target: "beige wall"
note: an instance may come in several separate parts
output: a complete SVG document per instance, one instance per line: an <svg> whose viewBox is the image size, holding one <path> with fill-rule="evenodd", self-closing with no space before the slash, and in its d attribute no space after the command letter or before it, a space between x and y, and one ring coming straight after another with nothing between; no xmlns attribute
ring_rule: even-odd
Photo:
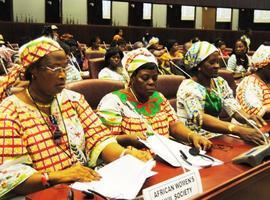
<svg viewBox="0 0 270 200"><path fill-rule="evenodd" d="M45 21L45 0L13 0L13 15L14 21L21 22L33 22L44 23Z"/></svg>
<svg viewBox="0 0 270 200"><path fill-rule="evenodd" d="M239 26L239 9L233 9L232 12L232 30L238 30Z"/></svg>
<svg viewBox="0 0 270 200"><path fill-rule="evenodd" d="M202 7L196 7L196 11L195 24L195 28L198 29L202 29Z"/></svg>
<svg viewBox="0 0 270 200"><path fill-rule="evenodd" d="M167 7L166 5L158 4L153 4L153 27L166 27L167 21Z"/></svg>
<svg viewBox="0 0 270 200"><path fill-rule="evenodd" d="M113 1L112 4L112 24L116 26L128 26L128 9L129 7L128 2L121 2Z"/></svg>
<svg viewBox="0 0 270 200"><path fill-rule="evenodd" d="M63 14L63 23L67 23L71 21L73 22L73 20L75 24L87 24L87 0L63 0L62 8Z"/></svg>

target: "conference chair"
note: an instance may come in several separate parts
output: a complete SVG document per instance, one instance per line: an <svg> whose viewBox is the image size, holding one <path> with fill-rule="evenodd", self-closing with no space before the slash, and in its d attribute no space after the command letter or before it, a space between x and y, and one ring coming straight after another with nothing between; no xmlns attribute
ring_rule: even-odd
<svg viewBox="0 0 270 200"><path fill-rule="evenodd" d="M91 59L88 61L89 65L89 70L90 78L95 79L99 78L98 77L99 72L104 68L105 64L105 60L103 59Z"/></svg>

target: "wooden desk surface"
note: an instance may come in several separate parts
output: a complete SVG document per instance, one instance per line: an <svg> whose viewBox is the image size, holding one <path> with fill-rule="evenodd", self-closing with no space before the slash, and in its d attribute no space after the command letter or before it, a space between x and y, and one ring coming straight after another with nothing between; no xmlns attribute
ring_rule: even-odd
<svg viewBox="0 0 270 200"><path fill-rule="evenodd" d="M270 189L268 189L270 185L270 160L256 167L252 168L248 166L234 164L230 161L236 156L249 150L252 146L243 142L243 141L232 137L224 136L220 136L220 137L212 139L214 146L213 150L207 154L223 161L223 165L206 168L200 170L203 187L203 194L194 199L240 199L240 197L247 199L254 199L256 195L258 200L265 199L270 199ZM147 179L143 187L144 188L148 187L183 173L181 168L174 168L162 162L157 162L157 165L152 169L160 173ZM54 200L67 199L68 187L64 185L61 185L26 196L30 199L44 200L42 199L50 200L50 196ZM83 194L77 191L76 190L74 199L84 199Z"/></svg>

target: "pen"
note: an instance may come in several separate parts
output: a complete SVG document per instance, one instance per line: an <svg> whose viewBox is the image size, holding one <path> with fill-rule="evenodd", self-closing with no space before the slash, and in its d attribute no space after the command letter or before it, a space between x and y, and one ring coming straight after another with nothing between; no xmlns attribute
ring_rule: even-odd
<svg viewBox="0 0 270 200"><path fill-rule="evenodd" d="M181 156L186 163L192 166L192 164L186 159L188 159L185 153L181 150L178 151L180 152Z"/></svg>

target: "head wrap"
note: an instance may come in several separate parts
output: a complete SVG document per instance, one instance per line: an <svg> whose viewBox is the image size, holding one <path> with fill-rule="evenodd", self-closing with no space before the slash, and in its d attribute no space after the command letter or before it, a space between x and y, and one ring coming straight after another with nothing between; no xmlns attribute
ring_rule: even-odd
<svg viewBox="0 0 270 200"><path fill-rule="evenodd" d="M143 65L147 63L155 63L156 65L158 64L156 59L154 55L145 48L141 48L131 51L124 55L124 56L122 60L122 65L127 72L129 77L131 77L134 71L141 67Z"/></svg>
<svg viewBox="0 0 270 200"><path fill-rule="evenodd" d="M204 41L199 41L193 44L192 45L187 52L184 58L184 61L186 69L189 70L195 67L196 67L204 60L210 55L218 50L216 47L208 42Z"/></svg>
<svg viewBox="0 0 270 200"><path fill-rule="evenodd" d="M254 67L259 68L263 68L269 65L270 63L270 46L260 45L260 46L255 52L252 57L252 60Z"/></svg>
<svg viewBox="0 0 270 200"><path fill-rule="evenodd" d="M159 43L159 38L155 37L152 37L149 41L148 46L147 44L147 48L155 44Z"/></svg>
<svg viewBox="0 0 270 200"><path fill-rule="evenodd" d="M57 42L49 38L45 37L41 37L29 42L24 45L19 49L19 53L22 66L25 68L27 68L27 67L46 55L55 51L63 50Z"/></svg>

